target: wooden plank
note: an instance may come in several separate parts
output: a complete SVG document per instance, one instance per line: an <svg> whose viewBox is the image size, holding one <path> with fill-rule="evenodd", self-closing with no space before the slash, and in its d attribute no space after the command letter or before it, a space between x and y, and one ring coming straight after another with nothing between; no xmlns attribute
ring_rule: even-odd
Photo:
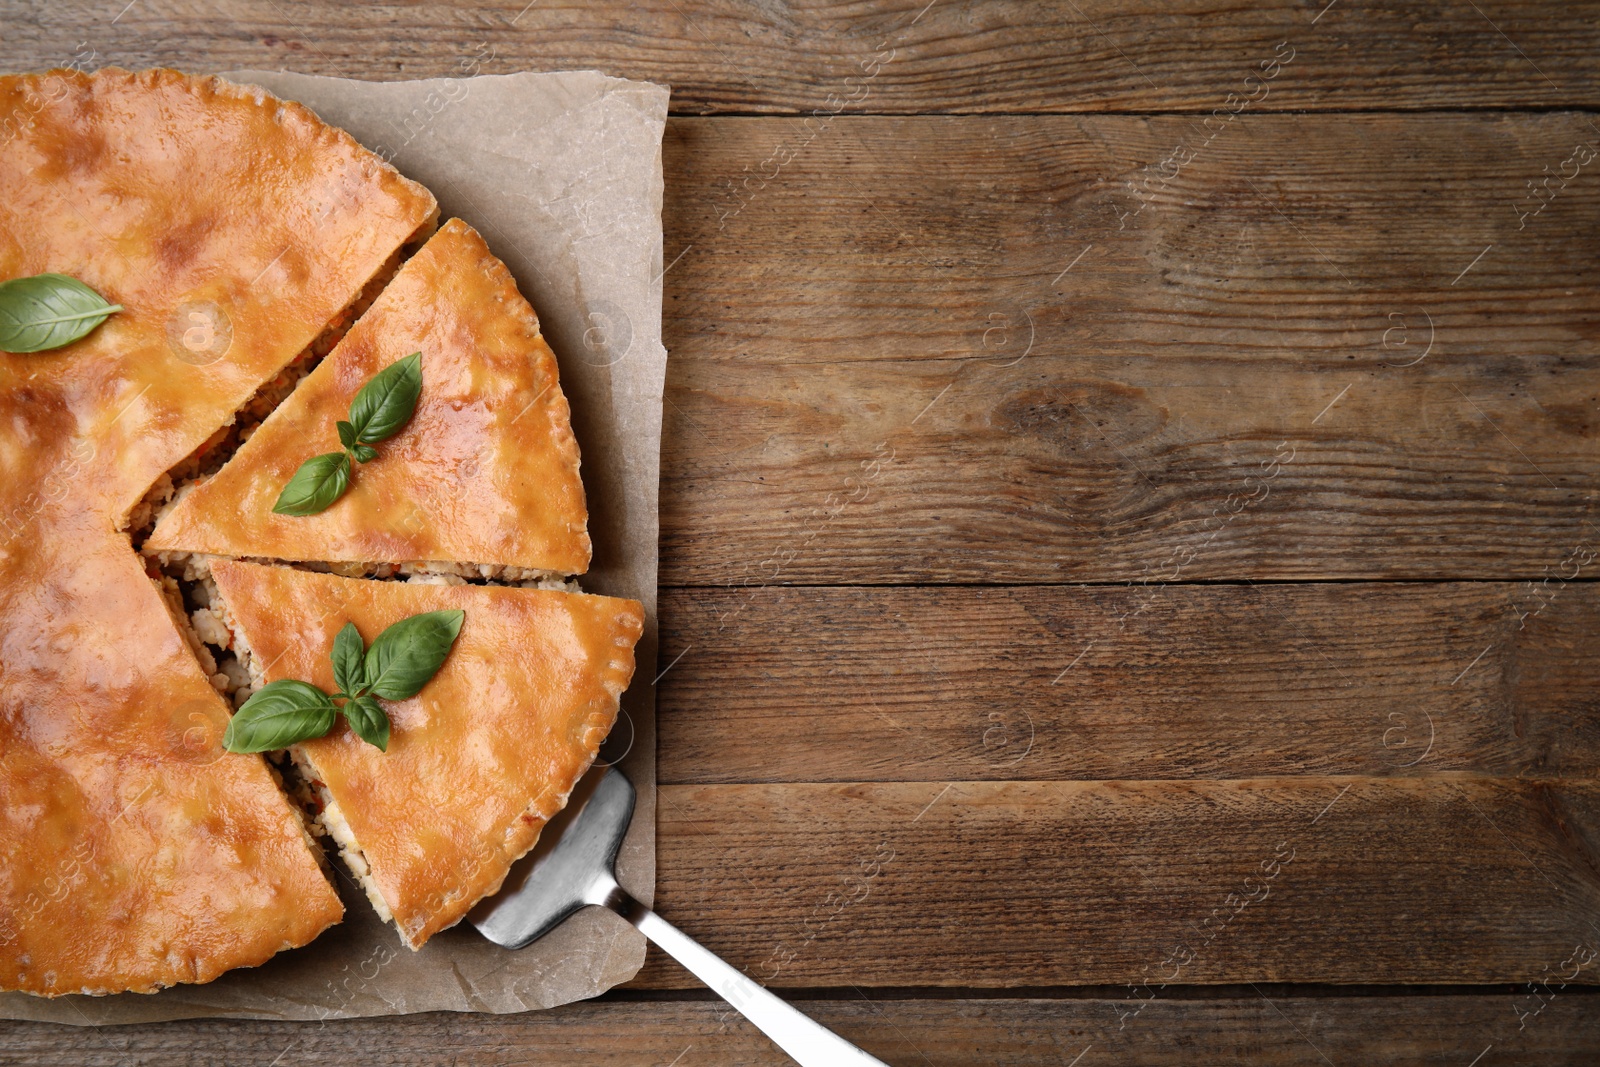
<svg viewBox="0 0 1600 1067"><path fill-rule="evenodd" d="M1237 996L1155 1000L1129 1020L1130 1001L1103 998L1059 999L927 1000L857 997L799 1001L800 1008L891 1064L967 1067L1056 1067L1138 1063L1147 1067L1193 1067L1198 1063L1250 1064L1254 1067L1303 1067L1376 1062L1463 1067L1488 1047L1495 1052L1483 1064L1589 1065L1600 1040L1600 1000L1568 988L1542 998L1544 1009L1533 1015L1534 994L1524 990L1458 995L1389 996L1293 995L1269 987L1260 995L1247 989ZM205 1051L227 1047L227 1062L236 1067L344 1067L351 1063L404 1063L413 1067L495 1067L549 1062L575 1067L636 1067L642 1063L680 1067L790 1067L791 1063L744 1020L714 1001L592 1002L515 1016L432 1014L326 1024L191 1022L94 1030L0 1022L0 1064L58 1067L116 1063L120 1067L170 1067L207 1062Z"/></svg>
<svg viewBox="0 0 1600 1067"><path fill-rule="evenodd" d="M1587 540L1599 451L1593 410L1600 374L1591 354L1600 268L1590 244L1574 239L1600 221L1600 182L1574 181L1539 214L1519 223L1527 177L1596 136L1580 116L1259 116L1215 141L1130 220L1117 217L1133 203L1113 180L1191 135L1189 118L843 119L770 183L731 193L716 184L734 162L796 138L793 120L679 120L668 153L681 184L669 198L668 342L672 350L663 463L663 581L670 584L1129 581L1179 568L1183 579L1540 577Z"/></svg>
<svg viewBox="0 0 1600 1067"><path fill-rule="evenodd" d="M1499 776L1600 777L1600 687L1590 666L1600 660L1600 589L1590 582L1548 583L1107 586L979 588L787 588L663 591L664 664L678 657L658 688L659 775L667 783L1213 778L1309 775L1422 775L1457 771Z"/></svg>
<svg viewBox="0 0 1600 1067"><path fill-rule="evenodd" d="M770 368L684 361L670 372L662 477L661 581L667 585L1134 582L1261 579L1541 579L1581 559L1585 578L1594 575L1596 483L1600 460L1587 397L1600 395L1600 366L1536 358L1333 371L1281 362L1246 365L1177 358L1101 360L1040 356L1011 367L929 361Z"/></svg>
<svg viewBox="0 0 1600 1067"><path fill-rule="evenodd" d="M784 987L1132 985L1141 998L1172 985L1227 982L1468 983L1529 981L1557 968L1577 943L1600 944L1593 917L1600 906L1600 782L1449 778L1312 778L1246 781L668 786L661 790L658 905L662 913L758 981ZM647 963L634 986L682 987L691 981L659 958ZM1590 966L1573 981L1600 982L1600 966Z"/></svg>
<svg viewBox="0 0 1600 1067"><path fill-rule="evenodd" d="M791 119L676 119L664 140L666 255L677 258L666 277L667 341L675 359L787 364L909 359L976 360L999 366L1032 356L1205 356L1220 362L1288 361L1344 370L1394 367L1422 359L1460 363L1464 357L1590 356L1600 307L1600 256L1581 236L1600 223L1600 124L1584 113L1247 115L1214 130L1192 116L843 117L823 127Z"/></svg>
<svg viewBox="0 0 1600 1067"><path fill-rule="evenodd" d="M194 68L286 67L310 73L379 79L459 75L470 62L490 74L523 69L589 68L671 83L679 109L800 111L1197 110L1244 106L1283 108L1393 108L1594 106L1600 76L1591 10L1550 0L1486 0L1472 5L1433 0L1401 7L1273 1L1243 11L1194 0L1115 0L1089 5L1002 2L980 5L901 0L870 5L784 2L754 6L723 1L685 6L666 0L588 5L577 0L428 2L386 6L379 18L361 8L296 0L235 0L205 7L148 0L110 17L84 0L47 5L13 5L0 61L7 68L28 68L69 52L87 36L104 57L128 66L163 64ZM1245 80L1264 71L1278 75L1267 82Z"/></svg>

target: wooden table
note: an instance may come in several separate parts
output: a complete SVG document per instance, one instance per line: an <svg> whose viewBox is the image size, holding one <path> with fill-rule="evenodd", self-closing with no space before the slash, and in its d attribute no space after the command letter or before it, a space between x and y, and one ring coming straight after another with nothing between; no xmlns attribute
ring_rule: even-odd
<svg viewBox="0 0 1600 1067"><path fill-rule="evenodd" d="M671 354L663 451L660 908L714 949L892 1064L1592 1064L1600 1054L1600 930L1600 513L1600 244L1600 37L1596 4L1478 0L1211 3L1195 0L693 4L686 0L320 6L289 0L6 4L0 67L38 69L93 49L94 63L210 70L265 66L376 79L585 67L673 84L666 144L666 338ZM638 980L596 1002L519 1016L443 1014L321 1025L211 1022L94 1030L4 1024L0 1060L32 1064L776 1064L782 1057L669 962L653 956Z"/></svg>

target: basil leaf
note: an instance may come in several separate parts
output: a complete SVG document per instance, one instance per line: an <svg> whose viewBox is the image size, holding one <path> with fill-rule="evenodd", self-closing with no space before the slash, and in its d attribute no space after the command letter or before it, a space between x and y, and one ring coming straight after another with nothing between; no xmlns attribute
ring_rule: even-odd
<svg viewBox="0 0 1600 1067"><path fill-rule="evenodd" d="M459 633L464 619L464 611L444 610L415 615L391 625L378 636L366 653L365 666L369 693L389 700L403 700L414 696L439 670Z"/></svg>
<svg viewBox="0 0 1600 1067"><path fill-rule="evenodd" d="M301 681L279 680L270 683L252 695L233 716L224 734L223 745L226 750L237 753L252 753L284 748L299 741L322 736L332 728L336 720L337 710L331 699L317 687Z"/></svg>
<svg viewBox="0 0 1600 1067"><path fill-rule="evenodd" d="M353 448L357 443L355 430L351 423L341 420L336 423L339 438L343 447L347 449Z"/></svg>
<svg viewBox="0 0 1600 1067"><path fill-rule="evenodd" d="M362 463L370 462L371 460L376 458L379 453L375 448L365 444L357 443L351 450L352 454L356 460Z"/></svg>
<svg viewBox="0 0 1600 1067"><path fill-rule="evenodd" d="M365 690L365 675L364 664L365 644L354 624L348 621L334 639L331 655L335 681L342 694L351 697L358 695Z"/></svg>
<svg viewBox="0 0 1600 1067"><path fill-rule="evenodd" d="M393 436L411 418L423 385L419 351L394 363L373 377L355 396L350 406L350 417L356 441L366 444L374 444Z"/></svg>
<svg viewBox="0 0 1600 1067"><path fill-rule="evenodd" d="M84 337L115 312L123 310L122 305L109 303L92 288L69 275L46 273L33 276L13 279L0 284L0 352L29 353L58 348Z"/></svg>
<svg viewBox="0 0 1600 1067"><path fill-rule="evenodd" d="M345 703L342 711L351 728L361 739L383 751L386 751L390 736L390 720L376 699L371 696L360 696Z"/></svg>
<svg viewBox="0 0 1600 1067"><path fill-rule="evenodd" d="M281 492L273 508L274 513L296 516L312 515L324 511L338 499L348 487L351 465L350 457L343 452L318 455L304 462Z"/></svg>

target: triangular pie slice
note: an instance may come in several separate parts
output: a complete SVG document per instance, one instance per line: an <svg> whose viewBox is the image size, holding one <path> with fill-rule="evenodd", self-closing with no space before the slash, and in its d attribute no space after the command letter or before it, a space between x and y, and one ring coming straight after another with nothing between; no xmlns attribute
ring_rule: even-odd
<svg viewBox="0 0 1600 1067"><path fill-rule="evenodd" d="M583 573L590 562L590 543L578 452L554 357L541 336L537 318L506 269L469 225L452 219L413 256L327 358L304 379L219 472L180 495L145 543L145 550L365 565L380 563L474 565L471 573L528 579L534 572ZM305 459L341 448L335 423L346 418L353 395L377 372L413 352L420 352L424 386L414 414L397 435L378 445L378 458L356 466L348 491L327 510L311 516L286 516L272 512L279 493Z"/></svg>
<svg viewBox="0 0 1600 1067"><path fill-rule="evenodd" d="M342 722L324 737L294 746L290 751L323 807L319 817L380 914L396 923L403 941L413 949L462 918L477 901L498 889L512 863L534 845L545 822L563 807L615 720L620 696L630 682L643 616L636 601L547 589L369 580L245 562L215 561L211 570L237 651L247 659L260 683L295 678L335 692L330 653L335 634L349 620L369 645L385 627L414 614L450 608L465 611L464 625L444 665L415 698L385 704L393 727L387 752L361 741Z"/></svg>
<svg viewBox="0 0 1600 1067"><path fill-rule="evenodd" d="M227 756L219 746L228 711L118 526L165 472L197 452L350 310L406 242L431 230L437 206L430 194L304 108L252 88L165 71L104 70L91 76L65 71L0 78L0 113L8 117L0 160L0 280L54 271L74 275L123 308L85 338L56 350L0 358L0 846L0 987L45 995L147 991L180 982L202 982L306 942L342 914L298 819L260 758Z"/></svg>

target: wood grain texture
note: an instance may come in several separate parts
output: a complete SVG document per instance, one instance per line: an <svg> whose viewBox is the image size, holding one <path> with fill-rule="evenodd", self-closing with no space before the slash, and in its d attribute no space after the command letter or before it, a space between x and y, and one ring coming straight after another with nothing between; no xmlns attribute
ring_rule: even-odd
<svg viewBox="0 0 1600 1067"><path fill-rule="evenodd" d="M1600 949L1594 916L1600 905L1600 782L1426 778L1312 778L1242 781L775 784L762 786L669 786L661 789L658 908L755 980L781 987L931 985L973 987L1269 981L1397 983L1530 980L1557 969L1578 943ZM655 956L633 985L683 987L686 974ZM1572 977L1579 984L1600 981L1598 961Z"/></svg>
<svg viewBox="0 0 1600 1067"><path fill-rule="evenodd" d="M1237 996L1155 1000L1125 1023L1131 1001L1103 998L958 1000L860 997L800 1001L800 1008L891 1064L937 1067L1101 1067L1134 1064L1161 1067L1248 1063L1265 1067L1317 1067L1378 1062L1436 1067L1463 1067L1490 1045L1495 1055L1483 1063L1589 1067L1600 1040L1600 1016L1592 993L1563 989L1520 1029L1518 1011L1530 1012L1531 995L1523 989L1457 995L1385 996L1305 996L1268 987L1260 994L1246 988ZM345 1067L352 1063L414 1067L507 1067L547 1063L573 1067L790 1067L791 1063L749 1024L708 1001L610 1002L583 1003L519 1016L429 1014L404 1018L312 1024L190 1022L98 1029L0 1023L0 1066L61 1067L116 1063L120 1067L212 1067L223 1057L231 1067Z"/></svg>
<svg viewBox="0 0 1600 1067"><path fill-rule="evenodd" d="M1011 367L929 361L772 368L682 361L669 375L663 457L661 572L664 585L1124 582L1271 579L1540 579L1600 544L1596 526L1600 367L1537 358L1330 371L1283 361L1250 367L1179 358L1100 360L1040 356Z"/></svg>
<svg viewBox="0 0 1600 1067"><path fill-rule="evenodd" d="M845 119L814 135L793 120L677 121L668 154L685 183L669 199L668 342L672 349L663 462L663 582L673 584L1106 581L1174 572L1183 579L1540 577L1593 535L1600 373L1592 359L1600 262L1580 234L1600 220L1600 182L1576 179L1538 214L1518 222L1528 179L1600 136L1580 115L1536 116L1256 116L1200 149L1190 119L1018 117ZM1132 197L1114 181L1188 140L1197 153L1171 180ZM771 158L777 148L797 155L768 182L718 186L739 159Z"/></svg>
<svg viewBox="0 0 1600 1067"><path fill-rule="evenodd" d="M664 663L679 657L658 688L659 776L667 783L1234 778L1310 775L1430 775L1446 771L1507 776L1600 778L1600 688L1591 666L1600 660L1600 588L1590 582L957 588L788 588L664 591Z"/></svg>
<svg viewBox="0 0 1600 1067"><path fill-rule="evenodd" d="M207 6L188 0L142 0L121 13L73 0L45 5L14 5L0 61L7 69L42 66L87 38L109 59L131 66L162 64L211 69L283 66L308 73L379 79L460 75L463 62L478 60L487 71L588 68L673 84L675 107L689 111L956 111L1209 110L1229 104L1229 94L1256 93L1262 106L1278 108L1388 108L1594 106L1600 73L1591 42L1592 8L1547 0L1484 0L1476 5L1434 0L1398 7L1278 0L1241 9L1194 0L1115 0L1093 4L903 0L880 3L680 3L586 4L579 0L428 2L370 8L295 0L234 0ZM1266 96L1246 80L1282 41L1295 52L1294 63Z"/></svg>
<svg viewBox="0 0 1600 1067"><path fill-rule="evenodd" d="M1589 113L1242 115L1227 124L1184 116L984 116L843 117L827 122L771 118L671 120L664 140L666 256L677 258L666 276L667 342L675 360L792 364L928 359L1005 364L1039 356L1201 356L1220 363L1290 362L1336 370L1393 367L1420 360L1432 339L1431 362L1592 354L1600 311L1600 253L1584 238L1600 221L1600 128Z"/></svg>

